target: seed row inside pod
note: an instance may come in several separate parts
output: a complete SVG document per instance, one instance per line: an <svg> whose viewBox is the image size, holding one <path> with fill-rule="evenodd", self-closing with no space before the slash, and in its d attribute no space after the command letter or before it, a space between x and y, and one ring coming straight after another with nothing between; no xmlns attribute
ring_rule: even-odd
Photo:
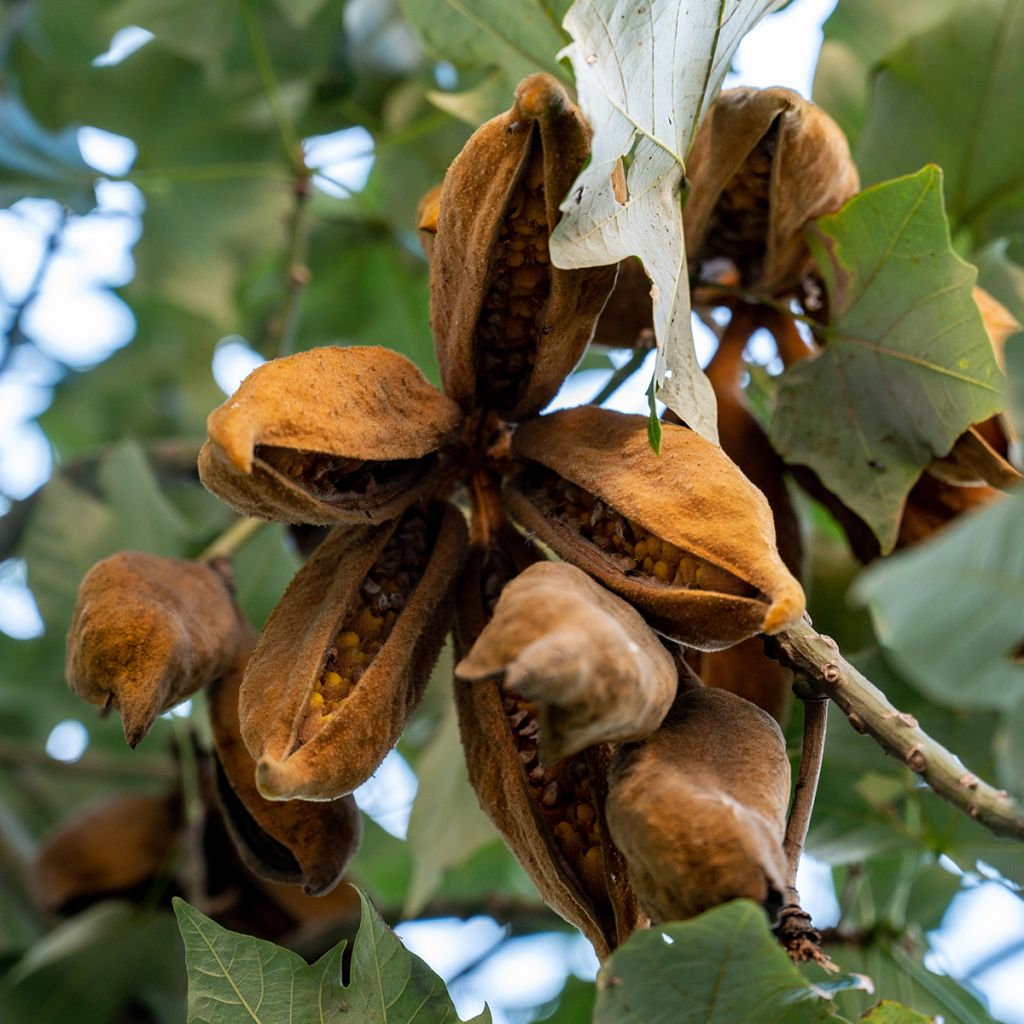
<svg viewBox="0 0 1024 1024"><path fill-rule="evenodd" d="M522 479L523 490L551 517L605 553L622 572L647 578L652 582L671 586L702 589L748 597L758 596L758 590L726 570L693 553L684 551L607 506L596 496L540 467L533 467Z"/></svg>
<svg viewBox="0 0 1024 1024"><path fill-rule="evenodd" d="M360 584L326 653L323 670L314 683L310 696L306 719L299 731L299 742L305 742L319 731L325 718L337 711L350 695L388 639L412 592L420 581L429 558L429 524L421 510L414 508L407 512Z"/></svg>
<svg viewBox="0 0 1024 1024"><path fill-rule="evenodd" d="M751 151L740 170L722 192L709 220L705 242L697 265L719 257L729 260L739 272L741 285L750 285L761 276L766 255L771 211L770 198L772 165L777 143L779 122L777 117Z"/></svg>

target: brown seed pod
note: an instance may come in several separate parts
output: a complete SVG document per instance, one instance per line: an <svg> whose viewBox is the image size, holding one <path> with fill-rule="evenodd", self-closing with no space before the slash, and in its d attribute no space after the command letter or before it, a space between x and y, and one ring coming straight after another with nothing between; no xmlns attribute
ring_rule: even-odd
<svg viewBox="0 0 1024 1024"><path fill-rule="evenodd" d="M216 792L227 829L244 863L259 877L272 881L301 884L307 895L323 895L335 887L358 848L362 831L362 819L351 794L329 801L268 801L259 794L255 780L256 764L241 739L239 720L239 693L244 670L256 639L253 635L230 672L210 686L207 701L216 754Z"/></svg>
<svg viewBox="0 0 1024 1024"><path fill-rule="evenodd" d="M606 808L609 830L626 859L641 906L654 922L688 918L734 898L747 898L763 904L774 914L782 904L785 891L786 860L782 850L790 785L790 768L782 732L770 715L734 694L698 687L682 694L660 729L642 744L620 747L613 762Z"/></svg>
<svg viewBox="0 0 1024 1024"><path fill-rule="evenodd" d="M615 347L650 349L655 346L651 289L652 285L640 259L629 257L619 262L615 285L598 320L592 341L596 344Z"/></svg>
<svg viewBox="0 0 1024 1024"><path fill-rule="evenodd" d="M200 454L199 473L205 486L240 513L274 521L323 525L339 523L380 523L392 519L436 486L436 451L456 437L462 421L458 407L431 385L409 359L384 347L318 348L266 363L248 376L233 396L208 417L209 440Z"/></svg>
<svg viewBox="0 0 1024 1024"><path fill-rule="evenodd" d="M454 507L438 503L425 511L413 506L401 519L382 526L335 530L313 553L294 578L267 623L244 675L240 701L242 739L256 761L258 790L266 799L332 800L353 791L370 776L397 741L424 688L451 621L451 591L465 553L466 533L464 518Z"/></svg>
<svg viewBox="0 0 1024 1024"><path fill-rule="evenodd" d="M551 266L547 240L561 217L559 206L590 154L590 130L560 84L548 74L534 74L519 83L513 108L479 128L447 171L443 187L431 262L431 319L445 390L467 411L486 405L513 422L538 412L551 399L583 353L615 279L615 266L567 271Z"/></svg>
<svg viewBox="0 0 1024 1024"><path fill-rule="evenodd" d="M181 824L180 802L176 796L138 793L120 793L87 807L70 819L60 824L41 846L32 865L32 886L36 902L47 912L73 912L99 899L136 893L162 873L170 871Z"/></svg>
<svg viewBox="0 0 1024 1024"><path fill-rule="evenodd" d="M228 671L237 652L242 625L226 578L210 565L126 550L102 560L89 571L81 583L67 643L66 673L70 689L90 703L119 710L128 744L134 748L148 732L156 717Z"/></svg>
<svg viewBox="0 0 1024 1024"><path fill-rule="evenodd" d="M427 263L431 262L434 240L436 235L439 211L439 206L442 184L438 184L429 190L420 200L417 210L417 225L419 238Z"/></svg>
<svg viewBox="0 0 1024 1024"><path fill-rule="evenodd" d="M764 641L761 637L752 637L724 650L713 652L697 653L699 658L699 676L706 686L731 692L763 709L784 727L789 715L794 673L765 654Z"/></svg>
<svg viewBox="0 0 1024 1024"><path fill-rule="evenodd" d="M656 729L667 712L675 695L676 671L671 657L635 610L567 563L540 562L525 570L504 588L493 616L466 657L455 667L456 678L468 682L498 679L507 693L517 694L539 708L539 758L547 765L596 744L642 739Z"/></svg>
<svg viewBox="0 0 1024 1024"><path fill-rule="evenodd" d="M646 418L590 407L564 410L520 425L513 439L513 453L531 462L506 486L505 501L513 517L568 562L577 565L639 609L656 629L690 646L710 651L728 646L758 632L777 632L798 619L804 608L804 594L777 554L771 511L763 497L719 448L685 427L664 425L660 456L648 447Z"/></svg>
<svg viewBox="0 0 1024 1024"><path fill-rule="evenodd" d="M628 881L626 866L605 827L603 809L610 752L604 744L547 765L540 760L538 748L540 725L537 707L517 696L503 694L496 680L455 686L455 699L469 777L481 805L546 902L555 911L582 931L602 959L644 921ZM484 627L502 589L522 565L542 557L507 524L502 524L486 544L472 549L462 580L456 612L456 649L460 657Z"/></svg>
<svg viewBox="0 0 1024 1024"><path fill-rule="evenodd" d="M795 286L808 268L809 254L803 235L805 226L814 218L836 211L859 190L859 179L843 132L824 111L789 89L744 87L723 92L710 109L697 134L686 162L690 188L684 211L684 231L688 259L697 274L707 279L712 261L725 260L738 270L743 287L776 295Z"/></svg>

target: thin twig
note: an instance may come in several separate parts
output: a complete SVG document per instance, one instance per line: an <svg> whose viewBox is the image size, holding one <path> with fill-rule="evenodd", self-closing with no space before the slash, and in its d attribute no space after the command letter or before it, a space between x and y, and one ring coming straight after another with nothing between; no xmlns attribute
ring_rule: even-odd
<svg viewBox="0 0 1024 1024"><path fill-rule="evenodd" d="M22 322L29 308L38 297L47 273L60 245L69 214L67 208L62 207L58 220L48 237L32 280L24 296L14 308L12 317L5 331L7 343L0 360L0 374L7 370L11 362L15 349L29 340L22 327Z"/></svg>
<svg viewBox="0 0 1024 1024"><path fill-rule="evenodd" d="M607 400L635 373L641 368L652 349L635 349L628 360L621 366L615 369L610 378L600 390L588 404L593 405L600 405Z"/></svg>
<svg viewBox="0 0 1024 1024"><path fill-rule="evenodd" d="M966 769L956 756L922 730L914 717L895 708L878 688L842 657L834 640L817 633L806 618L792 628L767 639L766 649L772 657L812 680L820 690L841 708L855 729L872 737L886 752L902 761L924 780L935 793L945 799L996 834L1024 839L1024 808L1006 791L997 789Z"/></svg>
<svg viewBox="0 0 1024 1024"><path fill-rule="evenodd" d="M301 315L303 298L310 280L310 272L307 262L310 199L312 194L312 186L308 174L302 173L296 176L294 184L294 203L288 230L287 271L287 296L280 320L280 332L277 348L278 357L288 355L295 351Z"/></svg>
<svg viewBox="0 0 1024 1024"><path fill-rule="evenodd" d="M824 754L827 722L827 698L816 692L805 696L798 690L804 709L803 738L799 768L783 846L787 861L787 885L795 890L797 873L807 834L815 799Z"/></svg>
<svg viewBox="0 0 1024 1024"><path fill-rule="evenodd" d="M199 561L211 562L224 558L230 559L242 546L265 526L267 522L259 519L239 518L208 546L198 557Z"/></svg>

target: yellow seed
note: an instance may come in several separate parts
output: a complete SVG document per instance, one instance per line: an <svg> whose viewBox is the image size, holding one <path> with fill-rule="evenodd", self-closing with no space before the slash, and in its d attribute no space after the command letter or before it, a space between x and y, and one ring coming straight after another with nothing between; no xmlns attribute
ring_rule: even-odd
<svg viewBox="0 0 1024 1024"><path fill-rule="evenodd" d="M319 709L324 706L324 695L318 691L314 691L310 697L310 703L311 707Z"/></svg>
<svg viewBox="0 0 1024 1024"><path fill-rule="evenodd" d="M591 846L585 853L580 863L580 872L587 887L593 890L601 890L604 885L604 870L603 857L599 846Z"/></svg>
<svg viewBox="0 0 1024 1024"><path fill-rule="evenodd" d="M335 671L331 671L326 673L323 679L324 683L330 687L336 687L340 686L343 680L341 675Z"/></svg>
<svg viewBox="0 0 1024 1024"><path fill-rule="evenodd" d="M663 582L668 582L672 575L666 562L660 559L653 567L653 573L656 578Z"/></svg>
<svg viewBox="0 0 1024 1024"><path fill-rule="evenodd" d="M593 806L587 803L580 803L575 805L573 809L573 814L577 822L583 825L588 825L594 820L595 814Z"/></svg>
<svg viewBox="0 0 1024 1024"><path fill-rule="evenodd" d="M360 644L360 639L358 634L350 630L339 633L336 643L339 648L358 648Z"/></svg>
<svg viewBox="0 0 1024 1024"><path fill-rule="evenodd" d="M634 551L634 557L638 560L643 560L648 554L648 542L642 540L636 544Z"/></svg>

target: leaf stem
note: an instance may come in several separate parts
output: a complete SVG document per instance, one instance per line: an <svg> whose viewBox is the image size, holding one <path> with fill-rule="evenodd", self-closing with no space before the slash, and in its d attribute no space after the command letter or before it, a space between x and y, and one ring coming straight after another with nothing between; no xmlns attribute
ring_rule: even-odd
<svg viewBox="0 0 1024 1024"><path fill-rule="evenodd" d="M807 834L815 799L824 754L826 733L828 700L815 687L805 687L802 680L798 680L795 689L804 707L803 739L799 768L783 846L787 861L787 885L795 890L797 873Z"/></svg>
<svg viewBox="0 0 1024 1024"><path fill-rule="evenodd" d="M302 309L303 299L310 280L310 271L306 261L307 257L312 186L308 171L296 176L293 189L294 202L288 230L287 275L287 296L281 317L277 353L278 357L290 354L295 351Z"/></svg>
<svg viewBox="0 0 1024 1024"><path fill-rule="evenodd" d="M791 319L805 324L819 335L828 336L831 330L827 325L809 315L792 310L787 304L747 290L741 287L715 283L705 282L705 286L711 294L720 293L726 296L737 298L749 305L764 307Z"/></svg>
<svg viewBox="0 0 1024 1024"><path fill-rule="evenodd" d="M239 518L210 544L198 557L198 561L211 562L224 558L230 559L246 542L268 524L265 520L248 518Z"/></svg>
<svg viewBox="0 0 1024 1024"><path fill-rule="evenodd" d="M776 660L809 678L823 693L840 707L856 730L871 736L886 752L903 762L925 781L936 794L954 805L994 833L1024 839L1024 809L1006 790L998 790L966 769L955 755L921 729L914 717L895 708L878 688L842 657L834 640L816 632L807 618L795 626L766 640L766 651Z"/></svg>
<svg viewBox="0 0 1024 1024"><path fill-rule="evenodd" d="M615 369L608 380L588 404L593 405L601 405L608 399L631 377L641 368L652 349L635 349L627 361L619 367Z"/></svg>
<svg viewBox="0 0 1024 1024"><path fill-rule="evenodd" d="M251 0L240 0L241 11L254 61L289 163L296 175L308 173L304 162L300 140L282 101L277 79L268 47L260 24L252 8Z"/></svg>

